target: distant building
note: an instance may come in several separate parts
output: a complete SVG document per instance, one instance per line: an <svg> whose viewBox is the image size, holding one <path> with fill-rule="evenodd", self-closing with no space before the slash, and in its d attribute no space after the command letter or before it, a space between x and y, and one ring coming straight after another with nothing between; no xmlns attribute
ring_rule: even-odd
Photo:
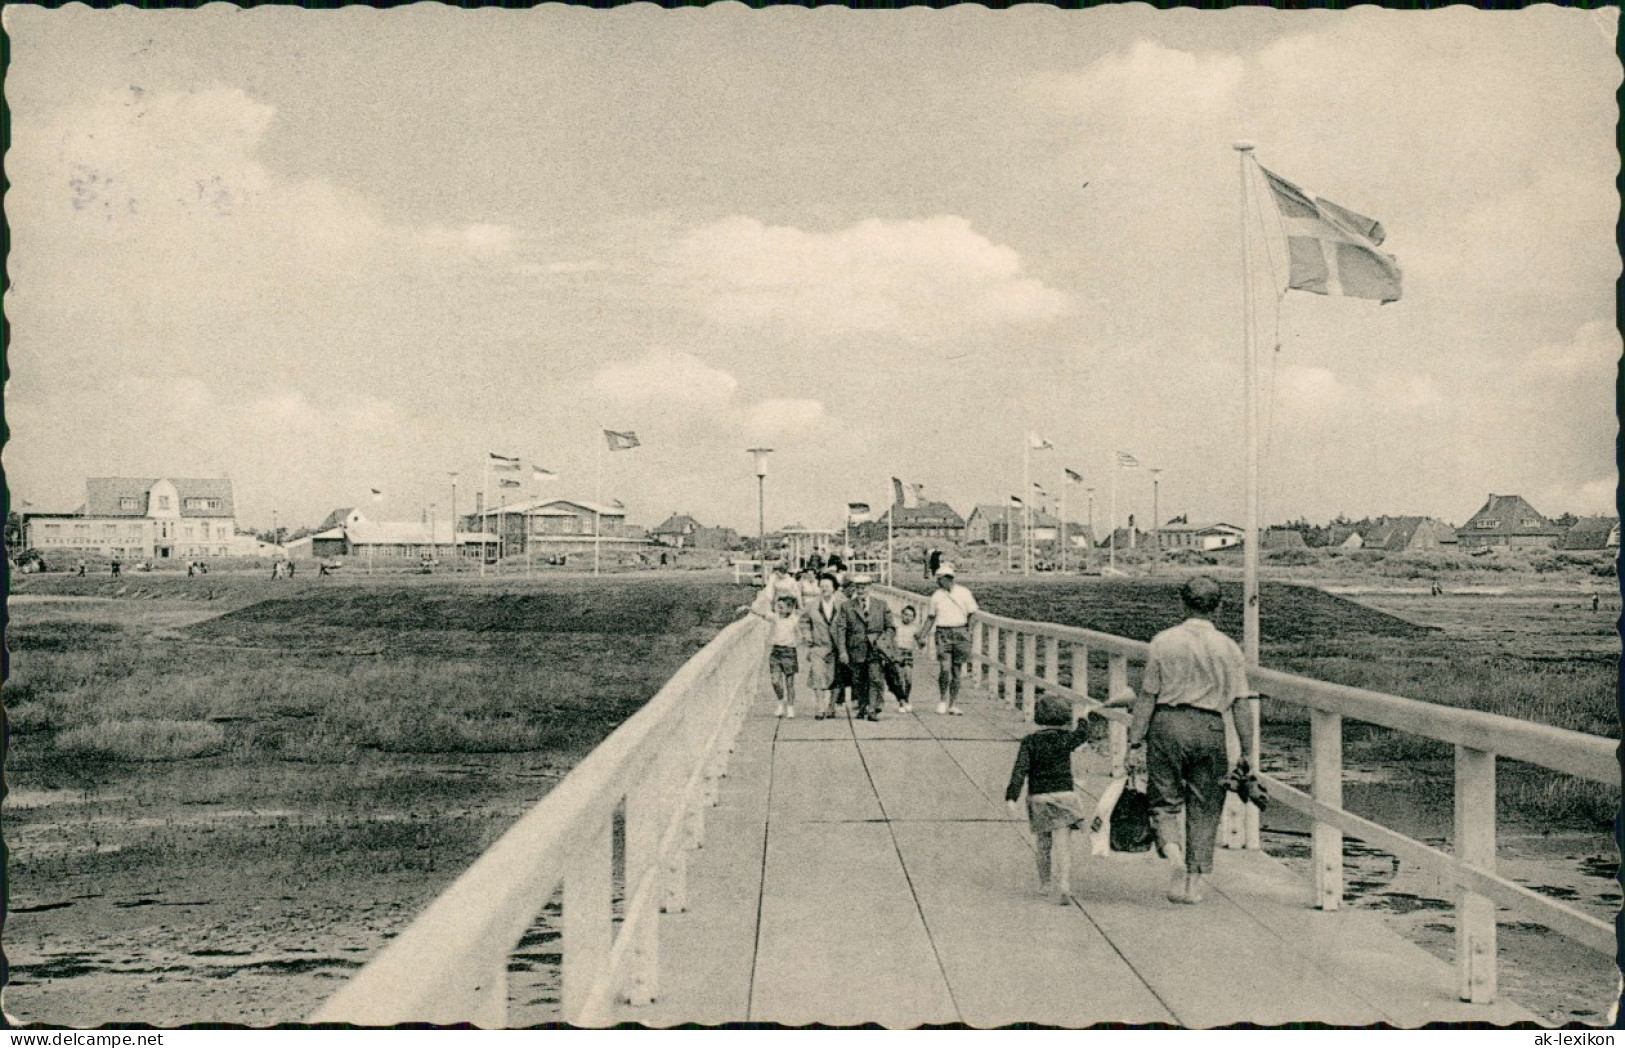
<svg viewBox="0 0 1625 1048"><path fill-rule="evenodd" d="M1306 549L1307 545L1302 533L1294 529L1282 528L1267 528L1262 535L1260 541L1260 550Z"/></svg>
<svg viewBox="0 0 1625 1048"><path fill-rule="evenodd" d="M957 541L965 535L966 521L946 503L926 500L912 507L895 502L880 519L883 528L889 521L894 537L916 536L948 539Z"/></svg>
<svg viewBox="0 0 1625 1048"><path fill-rule="evenodd" d="M1563 531L1542 515L1520 496L1491 494L1486 504L1456 532L1460 548L1475 549L1495 546L1552 548L1558 544Z"/></svg>
<svg viewBox="0 0 1625 1048"><path fill-rule="evenodd" d="M649 531L649 537L659 544L680 548L692 544L693 535L702 527L691 515L674 513L665 521Z"/></svg>
<svg viewBox="0 0 1625 1048"><path fill-rule="evenodd" d="M1457 543L1457 531L1446 524L1432 518L1417 516L1381 517L1361 534L1362 548L1392 551L1422 551L1437 550Z"/></svg>
<svg viewBox="0 0 1625 1048"><path fill-rule="evenodd" d="M1331 525L1328 529L1326 536L1325 546L1346 549L1359 549L1363 547L1364 541L1363 537L1357 529L1350 525Z"/></svg>
<svg viewBox="0 0 1625 1048"><path fill-rule="evenodd" d="M453 537L449 523L372 521L355 508L339 508L329 514L313 533L284 544L287 556L319 558L355 557L373 560L416 560L426 556L440 559L457 555L478 558L482 551L494 552L496 534L460 531Z"/></svg>
<svg viewBox="0 0 1625 1048"><path fill-rule="evenodd" d="M1241 545L1244 529L1225 523L1211 522L1163 524L1158 531L1158 539L1163 549L1194 549L1200 551L1207 551Z"/></svg>
<svg viewBox="0 0 1625 1048"><path fill-rule="evenodd" d="M1620 547L1620 520L1613 517L1581 518L1565 531L1557 547L1564 550L1600 550Z"/></svg>
<svg viewBox="0 0 1625 1048"><path fill-rule="evenodd" d="M673 547L712 550L724 550L733 548L740 543L740 537L734 529L723 527L709 527L702 525L690 515L674 513L665 521L648 532L648 537L658 544Z"/></svg>
<svg viewBox="0 0 1625 1048"><path fill-rule="evenodd" d="M558 498L532 498L510 505L485 509L466 519L475 530L499 535L503 557L523 553L528 549L545 554L589 550L595 543L606 549L615 548L646 547L650 540L629 533L624 506L617 502L599 503L591 500Z"/></svg>
<svg viewBox="0 0 1625 1048"><path fill-rule="evenodd" d="M86 503L71 513L39 513L24 516L25 544L30 547L67 553L97 553L105 556L148 560L195 559L237 555L245 550L237 532L232 485L229 479L100 477L86 479Z"/></svg>

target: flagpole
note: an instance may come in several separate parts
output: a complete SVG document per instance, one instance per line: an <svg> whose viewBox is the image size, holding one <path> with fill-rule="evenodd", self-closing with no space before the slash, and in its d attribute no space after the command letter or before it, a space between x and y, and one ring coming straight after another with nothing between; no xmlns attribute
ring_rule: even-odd
<svg viewBox="0 0 1625 1048"><path fill-rule="evenodd" d="M1023 484L1021 489L1023 494L1023 575L1030 575L1031 567L1031 519L1030 502L1032 497L1030 475L1030 460L1032 439L1030 435L1023 440Z"/></svg>
<svg viewBox="0 0 1625 1048"><path fill-rule="evenodd" d="M1117 480L1120 469L1114 459L1112 471L1111 502L1111 512L1108 524L1109 532L1109 567L1115 572L1115 525L1117 517Z"/></svg>
<svg viewBox="0 0 1625 1048"><path fill-rule="evenodd" d="M479 530L481 534L480 563L480 577L484 577L486 573L486 551L485 536L486 518L489 508L489 490L490 452L486 457L482 480L482 487L479 511Z"/></svg>
<svg viewBox="0 0 1625 1048"><path fill-rule="evenodd" d="M887 563L885 575L885 584L889 586L892 581L892 567L894 559L894 519L897 506L895 504L888 510L887 551Z"/></svg>
<svg viewBox="0 0 1625 1048"><path fill-rule="evenodd" d="M1243 606L1244 638L1243 649L1247 667L1258 667L1260 643L1258 572L1260 497L1258 430L1258 358L1253 276L1248 230L1248 163L1254 147L1251 142L1239 141L1233 144L1239 159L1245 345L1246 487ZM1253 753L1243 754L1257 770L1260 720L1258 701L1244 703L1243 715L1252 721ZM1258 848L1260 831L1257 809L1247 805L1245 820L1245 847Z"/></svg>
<svg viewBox="0 0 1625 1048"><path fill-rule="evenodd" d="M602 473L602 467L606 448L601 444L596 457L595 480L593 575L598 577L600 569L600 532ZM604 441L609 440L606 435Z"/></svg>
<svg viewBox="0 0 1625 1048"><path fill-rule="evenodd" d="M1064 575L1067 569L1066 554L1069 539L1066 526L1066 505L1065 492L1069 480L1065 475L1063 466L1063 475L1060 481L1059 511L1060 523L1059 533L1060 553L1060 572Z"/></svg>

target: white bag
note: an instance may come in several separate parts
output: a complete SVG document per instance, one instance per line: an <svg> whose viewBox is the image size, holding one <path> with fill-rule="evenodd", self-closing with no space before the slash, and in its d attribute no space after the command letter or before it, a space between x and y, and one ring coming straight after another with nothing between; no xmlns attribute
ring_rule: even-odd
<svg viewBox="0 0 1625 1048"><path fill-rule="evenodd" d="M1100 857L1111 854L1110 842L1111 838L1111 815L1128 782L1126 777L1112 778L1098 801L1095 816L1091 824L1090 844L1092 856Z"/></svg>

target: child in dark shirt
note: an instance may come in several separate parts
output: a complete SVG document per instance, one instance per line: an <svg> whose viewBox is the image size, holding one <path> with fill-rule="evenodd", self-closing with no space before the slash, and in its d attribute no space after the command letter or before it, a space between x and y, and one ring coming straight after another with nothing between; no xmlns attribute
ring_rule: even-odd
<svg viewBox="0 0 1625 1048"><path fill-rule="evenodd" d="M1065 906L1070 900L1071 831L1086 824L1092 816L1075 790L1071 766L1071 753L1090 739L1086 719L1070 730L1071 711L1067 703L1051 695L1038 699L1033 718L1041 729L1023 738L1005 797L1012 813L1019 812L1018 803L1024 785L1027 789L1029 826L1036 838L1039 884L1042 891L1054 890L1054 901ZM1054 838L1058 830L1060 835L1059 848Z"/></svg>

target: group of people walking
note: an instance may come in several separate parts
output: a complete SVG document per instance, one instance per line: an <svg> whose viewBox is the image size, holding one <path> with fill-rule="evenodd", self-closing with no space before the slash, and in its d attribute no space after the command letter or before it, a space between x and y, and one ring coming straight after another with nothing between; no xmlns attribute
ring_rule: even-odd
<svg viewBox="0 0 1625 1048"><path fill-rule="evenodd" d="M1231 717L1235 701L1252 695L1240 646L1213 626L1222 591L1212 577L1196 575L1178 589L1185 619L1153 637L1139 691L1112 697L1111 704L1132 704L1128 768L1145 779L1157 849L1173 868L1167 899L1180 904L1198 904L1205 899L1226 792L1258 797L1246 755L1252 752L1253 728L1249 717ZM808 685L815 697L816 719L832 717L850 688L857 717L879 720L886 689L896 697L899 712L910 712L910 681L914 652L934 646L939 669L937 714L958 716L961 678L970 661L970 618L979 610L971 590L956 580L954 564L944 561L935 568L935 586L922 622L911 603L894 616L888 604L870 593L872 580L864 574L843 579L830 572L793 579L779 566L749 610L771 623L770 674L781 717L794 718L801 650L808 652ZM1021 741L1005 796L1014 813L1025 791L1029 827L1036 837L1039 887L1063 903L1071 902L1071 831L1089 826L1096 814L1075 789L1070 755L1092 737L1087 720L1074 724L1071 704L1052 694L1037 699L1033 713L1038 729ZM1233 764L1229 761L1226 725L1233 722L1243 756Z"/></svg>
<svg viewBox="0 0 1625 1048"><path fill-rule="evenodd" d="M771 630L770 675L781 717L795 718L801 650L807 652L806 684L813 695L815 720L836 717L850 696L852 715L869 721L880 720L887 691L894 696L898 713L912 713L912 672L916 652L934 647L939 667L937 715L959 715L960 680L970 661L969 616L979 609L969 588L957 582L951 562L939 565L937 585L923 620L911 604L894 614L887 602L871 595L871 576L805 569L794 579L780 562L749 610L770 622Z"/></svg>

